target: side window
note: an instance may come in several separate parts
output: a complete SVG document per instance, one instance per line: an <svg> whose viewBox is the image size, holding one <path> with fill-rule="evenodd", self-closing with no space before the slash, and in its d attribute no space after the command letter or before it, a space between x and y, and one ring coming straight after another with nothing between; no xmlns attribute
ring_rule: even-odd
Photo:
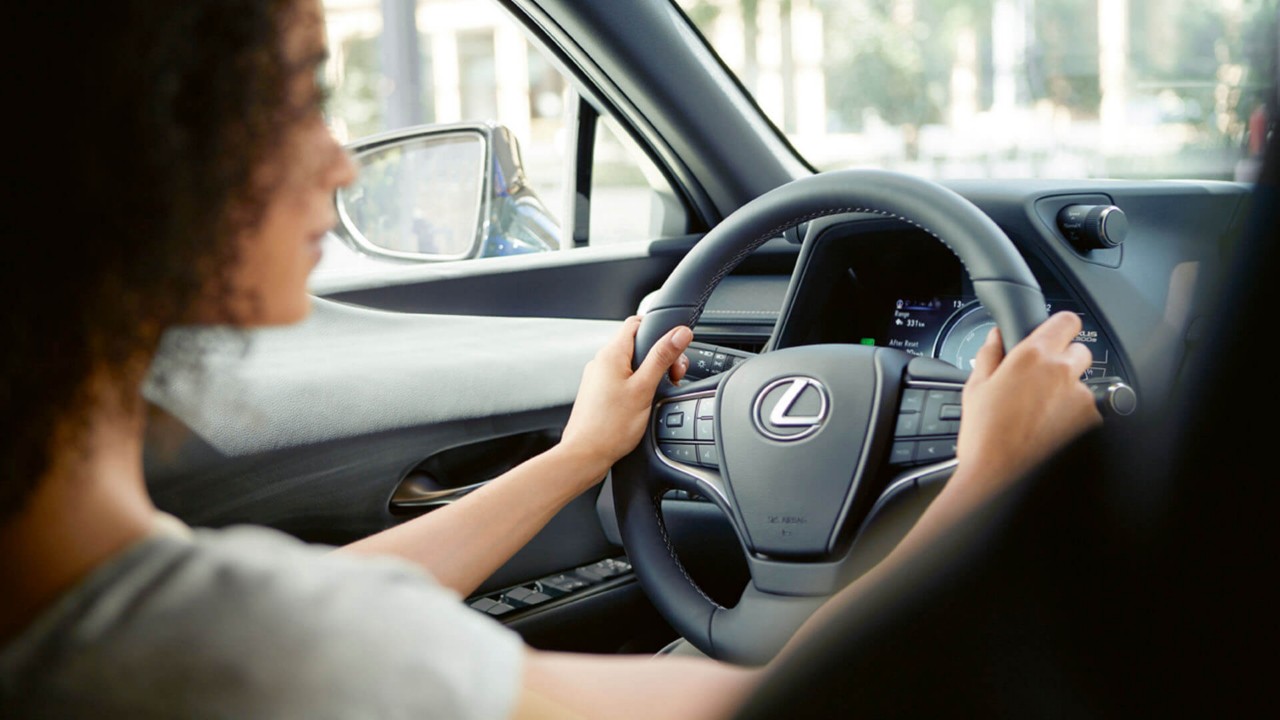
<svg viewBox="0 0 1280 720"><path fill-rule="evenodd" d="M601 116L597 125L592 154L593 161L590 201L589 243L597 245L672 236L684 233L687 228L687 217L681 202L659 169L652 160L611 117Z"/></svg>
<svg viewBox="0 0 1280 720"><path fill-rule="evenodd" d="M431 125L433 132L457 132L459 128L480 132L491 142L513 140L513 150L502 155L515 165L502 165L495 173L508 182L514 166L522 167L520 205L503 217L527 214L529 205L537 208L536 242L527 237L531 231L486 225L468 257L484 257L645 240L684 233L688 213L656 165L614 119L589 111L595 131L583 133L578 90L530 35L493 0L324 0L331 57L324 74L332 92L328 115L334 134L344 143L359 146L363 137ZM362 274L380 265L399 267L412 258L379 252L380 238L354 240L332 239L316 276L324 278L355 270ZM380 174L380 203L390 197L414 204L409 192L387 191L386 178L401 177L406 169L393 166ZM419 146L421 156L403 166L439 168L427 149L448 140L426 138ZM408 228L434 222L416 205L398 208ZM590 173L581 174L574 158L590 158ZM351 203L372 194L356 186ZM368 217L372 202L361 212L346 213L349 217ZM396 247L416 246L411 238ZM589 188L583 187L581 177L590 177ZM414 187L430 185L417 178Z"/></svg>

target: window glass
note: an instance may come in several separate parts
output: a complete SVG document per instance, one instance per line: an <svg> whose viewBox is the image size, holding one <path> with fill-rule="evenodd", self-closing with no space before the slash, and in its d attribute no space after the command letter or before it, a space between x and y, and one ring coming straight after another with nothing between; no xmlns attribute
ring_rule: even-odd
<svg viewBox="0 0 1280 720"><path fill-rule="evenodd" d="M801 154L820 169L850 166L876 166L931 177L1087 177L1251 179L1257 168L1269 98L1274 100L1276 9L1274 0L677 0L681 7Z"/></svg>
<svg viewBox="0 0 1280 720"><path fill-rule="evenodd" d="M422 124L490 121L507 127L518 142L528 185L563 231L568 228L560 220L568 212L566 188L574 146L568 109L579 101L572 87L521 27L492 0L324 0L331 58L324 73L333 90L329 110L331 127L341 141L350 142L374 134ZM589 225L589 244L642 240L683 231L685 212L661 174L627 136L606 118L596 135L592 212ZM313 279L325 279L354 270L361 273L388 261L370 258L331 238Z"/></svg>
<svg viewBox="0 0 1280 720"><path fill-rule="evenodd" d="M611 118L604 116L598 124L593 152L594 163L592 177L589 238L592 245L607 244L676 235L684 232L685 212L665 178L655 164Z"/></svg>

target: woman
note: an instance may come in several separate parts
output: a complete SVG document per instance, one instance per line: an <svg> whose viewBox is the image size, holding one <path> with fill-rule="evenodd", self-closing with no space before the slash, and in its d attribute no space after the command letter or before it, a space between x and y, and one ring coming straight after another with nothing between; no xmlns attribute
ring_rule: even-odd
<svg viewBox="0 0 1280 720"><path fill-rule="evenodd" d="M74 66L51 84L43 67L24 64L26 87L52 90L50 98L22 98L37 127L68 116L100 123L47 144L17 144L18 199L33 226L16 228L18 256L6 266L8 348L5 355L4 407L18 421L1 442L5 470L0 493L0 716L215 716L714 717L731 713L760 674L703 660L587 657L531 651L512 633L457 603L639 440L661 375L681 376L690 329L675 328L632 374L633 317L587 367L562 443L451 506L329 554L270 531L247 529L174 533L160 530L142 477L143 379L164 329L183 322L250 326L298 322L308 314L307 275L317 261L321 236L333 222L331 194L353 180L354 166L325 129L317 71L325 56L323 20L318 0L135 0L82 5L34 4L13 21ZM1099 418L1078 378L1091 361L1087 350L1073 343L1080 320L1069 314L1054 316L1004 359L997 334L984 346L965 396L958 469L949 485L893 555L834 601L845 602L886 568L913 554L1008 481ZM93 234L68 263L51 224Z"/></svg>

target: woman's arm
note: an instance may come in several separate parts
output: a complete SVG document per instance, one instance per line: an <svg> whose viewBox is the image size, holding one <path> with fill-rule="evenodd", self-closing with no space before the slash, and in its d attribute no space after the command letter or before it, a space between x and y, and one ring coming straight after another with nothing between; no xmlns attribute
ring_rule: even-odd
<svg viewBox="0 0 1280 720"><path fill-rule="evenodd" d="M532 538L563 506L603 478L610 466L637 445L648 420L656 386L665 373L679 380L688 365L682 353L693 337L688 328L677 327L652 348L641 367L633 373L631 363L639 317L626 319L620 332L586 365L579 392L559 445L505 473L455 503L346 546L343 551L400 556L423 566L441 583L466 596Z"/></svg>
<svg viewBox="0 0 1280 720"><path fill-rule="evenodd" d="M517 720L566 720L581 719L640 720L709 719L730 717L759 682L762 670L736 667L725 663L689 657L608 656L560 653L530 650L526 652L521 690L513 717Z"/></svg>

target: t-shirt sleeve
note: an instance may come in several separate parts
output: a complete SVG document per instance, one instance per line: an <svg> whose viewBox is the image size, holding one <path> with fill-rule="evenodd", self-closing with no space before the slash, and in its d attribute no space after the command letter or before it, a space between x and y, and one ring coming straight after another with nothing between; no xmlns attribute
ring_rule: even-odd
<svg viewBox="0 0 1280 720"><path fill-rule="evenodd" d="M45 684L55 707L115 708L136 717L336 718L506 718L512 713L521 681L524 646L518 635L461 603L459 597L410 564L401 561L337 554L261 529L241 528L219 531L198 531L194 541L164 541L164 546L138 561L125 577L116 578L76 625L74 643L60 643L68 659Z"/></svg>
<svg viewBox="0 0 1280 720"><path fill-rule="evenodd" d="M520 686L524 645L517 634L464 606L459 597L412 566L400 561L329 553L250 530L222 538L220 552L235 558L240 578L223 589L242 603L245 613L227 610L219 614L223 649L235 652L240 644L254 705L272 704L274 716L326 717L505 718L511 714ZM259 575L243 557L279 554L293 566L283 571L273 562Z"/></svg>

